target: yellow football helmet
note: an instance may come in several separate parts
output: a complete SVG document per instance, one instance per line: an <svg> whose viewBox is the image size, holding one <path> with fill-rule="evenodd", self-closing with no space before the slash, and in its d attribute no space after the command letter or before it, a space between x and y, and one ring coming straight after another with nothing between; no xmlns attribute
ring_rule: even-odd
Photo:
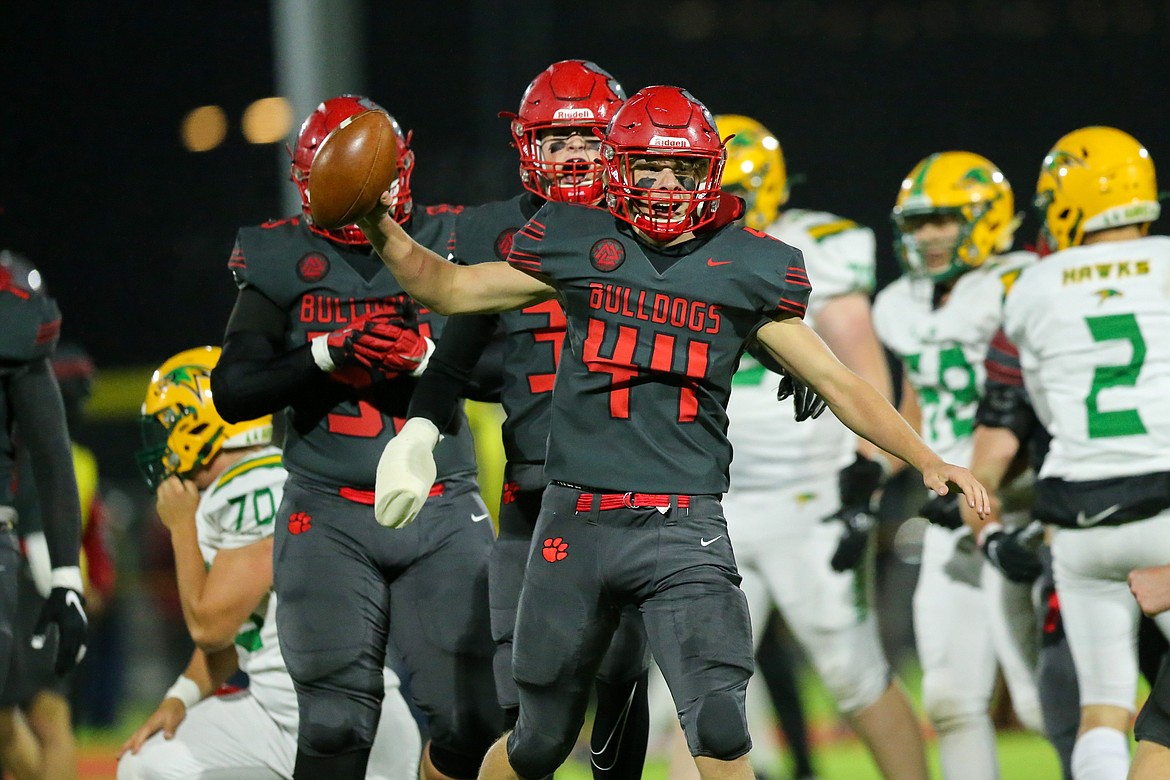
<svg viewBox="0 0 1170 780"><path fill-rule="evenodd" d="M1154 164L1147 150L1132 136L1116 128L1096 126L1076 130L1059 139L1044 158L1038 182L1035 203L1041 222L1041 240L1049 250L1056 251L1082 244L1085 233L1128 225L1142 225L1143 233L1160 214Z"/></svg>
<svg viewBox="0 0 1170 780"><path fill-rule="evenodd" d="M1014 213L1014 199L1010 184L999 169L986 158L970 152L950 151L930 155L918 163L902 182L892 214L895 237L895 250L905 269L912 274L928 276L936 282L944 282L955 278L987 261L989 257L1010 249L1019 220ZM913 235L915 218L955 215L960 219L960 231L949 262L945 268L930 271Z"/></svg>
<svg viewBox="0 0 1170 780"><path fill-rule="evenodd" d="M216 410L212 398L210 381L211 373L221 354L220 347L204 346L183 351L166 360L153 374L141 410L143 449L137 453L136 459L149 487L153 489L172 474L185 477L209 463L223 449L234 449L269 444L273 434L272 416L236 423L227 423Z"/></svg>
<svg viewBox="0 0 1170 780"><path fill-rule="evenodd" d="M754 119L739 115L721 115L716 117L716 124L722 136L735 135L727 143L727 157L721 184L723 190L743 198L746 203L745 225L762 231L775 220L780 208L788 201L789 193L785 161L779 142L769 130Z"/></svg>

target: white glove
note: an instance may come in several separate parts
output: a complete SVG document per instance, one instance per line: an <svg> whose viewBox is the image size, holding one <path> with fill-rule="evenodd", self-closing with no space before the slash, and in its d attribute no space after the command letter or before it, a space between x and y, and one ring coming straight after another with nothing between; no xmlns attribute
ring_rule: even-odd
<svg viewBox="0 0 1170 780"><path fill-rule="evenodd" d="M374 512L378 523L389 528L402 528L413 521L423 506L436 479L436 465L432 452L440 437L437 427L426 418L412 417L386 446L379 460L376 475Z"/></svg>

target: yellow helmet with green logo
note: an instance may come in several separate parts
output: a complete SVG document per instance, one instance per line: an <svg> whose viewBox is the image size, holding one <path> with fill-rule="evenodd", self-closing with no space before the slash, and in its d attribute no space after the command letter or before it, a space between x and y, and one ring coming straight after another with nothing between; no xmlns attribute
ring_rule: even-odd
<svg viewBox="0 0 1170 780"><path fill-rule="evenodd" d="M1154 165L1148 152L1133 136L1112 127L1096 126L1076 130L1059 139L1044 159L1037 185L1035 204L1041 223L1041 239L1048 249L1055 251L1081 244L1086 233L1128 225L1142 225L1144 231L1160 214Z"/></svg>
<svg viewBox="0 0 1170 780"><path fill-rule="evenodd" d="M152 375L141 410L143 446L135 458L151 490L173 474L185 477L209 463L223 449L237 449L271 443L273 429L272 416L236 423L228 423L216 411L212 398L210 377L222 351L219 347L205 346L183 351L166 360Z"/></svg>
<svg viewBox="0 0 1170 780"><path fill-rule="evenodd" d="M1014 200L1010 183L995 165L980 155L963 151L949 151L931 155L919 162L902 182L892 214L895 236L895 252L909 273L931 277L936 282L948 281L986 262L989 257L1007 251L1011 246L1018 220L1014 214ZM944 269L928 270L913 234L914 218L949 215L959 217L960 231L950 261Z"/></svg>
<svg viewBox="0 0 1170 780"><path fill-rule="evenodd" d="M788 200L789 194L785 162L780 144L772 133L756 120L740 115L721 115L715 118L719 131L724 137L735 134L726 144L727 156L721 184L723 190L743 198L746 203L745 225L762 231L775 220L780 209Z"/></svg>

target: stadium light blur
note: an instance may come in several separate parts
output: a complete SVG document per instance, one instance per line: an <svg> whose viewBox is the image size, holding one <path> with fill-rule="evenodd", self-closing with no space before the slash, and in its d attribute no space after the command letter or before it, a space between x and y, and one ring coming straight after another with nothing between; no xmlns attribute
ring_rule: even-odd
<svg viewBox="0 0 1170 780"><path fill-rule="evenodd" d="M210 105L195 108L185 116L182 123L181 134L184 147L190 152L204 152L215 148L225 139L227 128L227 121L225 112L220 106Z"/></svg>
<svg viewBox="0 0 1170 780"><path fill-rule="evenodd" d="M284 141L291 129L293 122L293 112L289 103L284 97L271 97L256 100L245 109L242 120L242 132L247 141L254 144L266 144Z"/></svg>

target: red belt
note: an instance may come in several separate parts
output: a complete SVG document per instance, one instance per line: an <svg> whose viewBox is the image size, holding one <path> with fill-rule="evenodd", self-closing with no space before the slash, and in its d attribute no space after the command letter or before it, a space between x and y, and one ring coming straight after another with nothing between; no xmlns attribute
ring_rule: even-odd
<svg viewBox="0 0 1170 780"><path fill-rule="evenodd" d="M605 494L583 493L579 495L576 506L576 512L586 512L592 509L594 496L600 499L599 509L603 511L624 508L645 508L668 507L672 506L672 501L677 500L678 508L688 508L690 501L690 496L684 495L662 494L629 493L611 493Z"/></svg>
<svg viewBox="0 0 1170 780"><path fill-rule="evenodd" d="M344 498L353 502L371 506L375 505L375 491L361 489L350 487L340 487L339 494ZM442 482L437 482L432 485L427 497L434 497L443 495L444 491L444 486Z"/></svg>

